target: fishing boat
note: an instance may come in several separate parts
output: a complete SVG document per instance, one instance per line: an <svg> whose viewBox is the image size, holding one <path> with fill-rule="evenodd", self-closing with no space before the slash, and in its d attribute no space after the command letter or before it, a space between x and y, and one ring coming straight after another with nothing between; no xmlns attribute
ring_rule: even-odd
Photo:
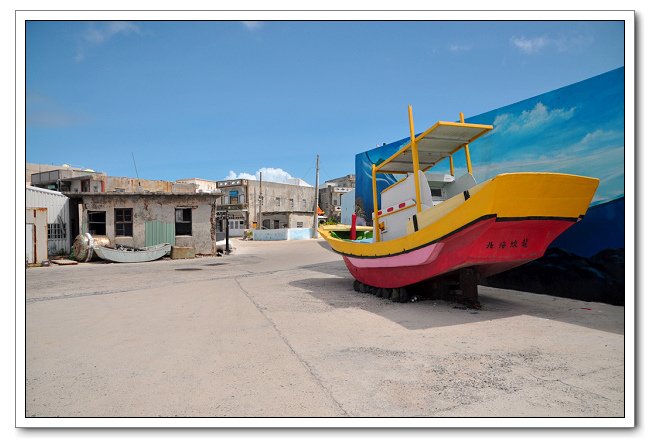
<svg viewBox="0 0 650 448"><path fill-rule="evenodd" d="M122 263L144 262L156 260L170 253L171 245L167 243L168 244L162 244L140 248L128 248L124 247L116 248L112 248L101 246L93 246L92 251L102 259L108 261Z"/></svg>
<svg viewBox="0 0 650 448"><path fill-rule="evenodd" d="M493 127L489 125L466 123L461 112L459 122L439 121L415 138L412 111L409 105L410 142L385 160L372 167L373 207L372 226L361 228L340 225L319 227L319 232L333 250L342 256L357 285L388 289L401 288L438 277L470 271L475 281L507 270L541 257L554 239L584 216L600 181L595 178L564 174L537 172L505 173L478 184L473 176L469 144L491 131ZM377 176L380 172L405 176L381 191L377 192ZM455 175L452 155L461 150L465 153L467 172L460 176ZM426 172L446 160L450 163L448 172Z"/></svg>

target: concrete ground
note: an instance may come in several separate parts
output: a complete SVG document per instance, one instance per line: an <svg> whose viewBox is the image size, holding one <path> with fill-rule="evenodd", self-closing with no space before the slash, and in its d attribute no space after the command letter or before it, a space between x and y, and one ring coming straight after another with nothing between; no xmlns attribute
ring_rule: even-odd
<svg viewBox="0 0 650 448"><path fill-rule="evenodd" d="M441 300L401 304L354 292L352 279L339 256L325 249L323 241L258 242L234 240L234 255L183 260L165 260L131 265L96 263L28 269L26 275L26 416L96 417L177 416L223 417L282 416L422 417L623 417L624 408L623 307L482 287L478 287L482 310L469 310Z"/></svg>

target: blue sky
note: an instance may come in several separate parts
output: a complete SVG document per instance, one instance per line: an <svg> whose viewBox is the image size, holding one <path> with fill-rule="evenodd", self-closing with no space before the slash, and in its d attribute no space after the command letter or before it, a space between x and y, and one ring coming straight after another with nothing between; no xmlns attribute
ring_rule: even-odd
<svg viewBox="0 0 650 448"><path fill-rule="evenodd" d="M624 64L623 22L150 22L58 22L28 22L26 36L26 162L71 165L103 171L110 175L135 177L132 153L141 178L172 180L193 177L217 180L233 175L251 176L263 168L269 177L298 177L314 183L316 153L321 155L321 181L354 172L355 154L408 136L407 104L413 104L416 133L426 129L438 120L456 120L461 110L468 118L620 67Z"/></svg>

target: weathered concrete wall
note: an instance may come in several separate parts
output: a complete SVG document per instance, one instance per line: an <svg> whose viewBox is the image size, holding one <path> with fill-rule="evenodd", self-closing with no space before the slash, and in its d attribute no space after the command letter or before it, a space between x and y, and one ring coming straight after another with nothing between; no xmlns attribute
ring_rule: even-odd
<svg viewBox="0 0 650 448"><path fill-rule="evenodd" d="M106 184L106 191L108 192L122 190L129 192L136 192L139 187L144 191L159 192L172 192L173 183L168 181L158 180L151 180L122 177L107 176L105 180Z"/></svg>
<svg viewBox="0 0 650 448"><path fill-rule="evenodd" d="M197 254L215 254L215 238L216 226L214 217L216 196L196 194L188 195L158 195L111 194L107 195L83 195L83 221L87 229L87 211L106 211L106 235L113 244L121 244L130 246L141 247L145 246L145 222L150 221L156 221L175 224L175 208L192 208L192 236L176 236L176 245L183 247L194 247ZM133 208L133 237L115 237L115 208Z"/></svg>
<svg viewBox="0 0 650 448"><path fill-rule="evenodd" d="M262 212L274 212L313 211L314 203L314 187L309 187L276 183L262 181L262 193L263 197ZM248 199L249 204L254 204L256 199L253 198L253 185L249 186ZM259 195L259 183L255 183L256 194ZM290 202L293 198L293 204Z"/></svg>
<svg viewBox="0 0 650 448"><path fill-rule="evenodd" d="M217 189L217 181L211 181L203 179L195 178L189 178L185 179L177 179L175 184L184 184L191 185L195 192L201 191L206 192L213 191Z"/></svg>
<svg viewBox="0 0 650 448"><path fill-rule="evenodd" d="M262 218L262 224L268 220L268 225L264 225L267 229L276 229L274 221L279 221L279 229L288 228L309 228L313 227L313 212L298 212L294 213L286 212L279 212L277 213L263 213Z"/></svg>
<svg viewBox="0 0 650 448"><path fill-rule="evenodd" d="M313 212L307 212L305 213L291 213L289 217L289 228L309 228L313 227Z"/></svg>
<svg viewBox="0 0 650 448"><path fill-rule="evenodd" d="M89 192L102 192L102 179L89 179ZM70 181L70 192L82 192L82 179L75 179Z"/></svg>

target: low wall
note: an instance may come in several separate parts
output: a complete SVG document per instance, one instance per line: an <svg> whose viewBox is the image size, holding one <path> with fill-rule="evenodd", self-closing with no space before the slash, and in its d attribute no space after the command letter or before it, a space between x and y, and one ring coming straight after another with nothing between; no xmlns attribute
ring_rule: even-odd
<svg viewBox="0 0 650 448"><path fill-rule="evenodd" d="M287 228L283 229L275 229L253 230L253 240L262 241L296 240L307 239L311 239L313 230L310 228Z"/></svg>

